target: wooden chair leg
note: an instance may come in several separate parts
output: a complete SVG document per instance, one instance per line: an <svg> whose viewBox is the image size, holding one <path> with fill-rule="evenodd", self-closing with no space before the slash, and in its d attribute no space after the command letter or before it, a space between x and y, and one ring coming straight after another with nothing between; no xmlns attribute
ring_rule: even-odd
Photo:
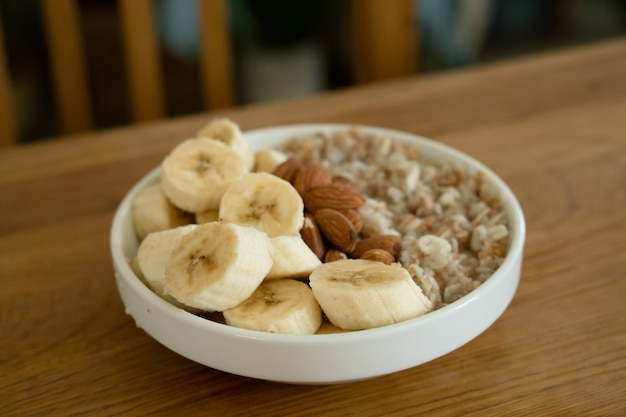
<svg viewBox="0 0 626 417"><path fill-rule="evenodd" d="M200 13L201 76L205 108L210 109L228 107L234 104L232 51L231 36L229 32L227 4L225 0L199 0Z"/></svg>
<svg viewBox="0 0 626 417"><path fill-rule="evenodd" d="M125 49L125 57L130 91L132 116L135 121L144 121L162 118L166 115L165 87L161 65L155 26L152 0L119 0L121 23Z"/></svg>
<svg viewBox="0 0 626 417"><path fill-rule="evenodd" d="M52 69L52 74L56 91L61 128L64 133L71 133L91 129L93 125L92 118L92 112L82 34L80 27L80 14L76 0L40 0L49 47Z"/></svg>
<svg viewBox="0 0 626 417"><path fill-rule="evenodd" d="M371 0L350 0L351 16L353 59L353 70L355 82L360 83L369 82L414 74L417 68L417 38L416 21L414 12L415 0L395 0L391 1Z"/></svg>
<svg viewBox="0 0 626 417"><path fill-rule="evenodd" d="M0 12L0 147L12 145L18 142L18 136L17 121L15 117L16 113L14 109L14 103L10 77L4 42L4 36L2 24L2 15Z"/></svg>

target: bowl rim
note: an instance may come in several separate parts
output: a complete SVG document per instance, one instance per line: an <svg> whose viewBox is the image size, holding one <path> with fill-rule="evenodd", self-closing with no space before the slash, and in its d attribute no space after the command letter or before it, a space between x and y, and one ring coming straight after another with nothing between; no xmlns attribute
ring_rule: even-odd
<svg viewBox="0 0 626 417"><path fill-rule="evenodd" d="M262 127L242 132L246 137L274 133L278 136L290 132L289 137L297 137L305 132L309 134L326 131L330 132L343 131L355 127L365 133L389 136L393 139L400 139L404 142L414 143L420 151L425 147L440 153L451 154L455 160L461 161L464 166L483 171L487 174L489 181L495 184L502 195L509 212L515 216L508 216L510 238L508 250L503 262L493 274L478 287L459 299L436 310L415 318L382 327L353 331L324 334L302 335L278 334L239 328L210 320L187 311L171 304L150 290L132 270L122 248L122 221L130 209L133 196L141 189L157 181L160 173L160 166L153 168L131 187L118 206L114 215L110 232L110 249L114 265L120 270L121 278L137 292L145 295L154 306L169 314L178 314L193 325L228 336L239 338L261 340L271 343L297 345L324 345L332 342L355 341L384 337L426 325L463 308L481 298L483 294L491 291L522 256L526 232L525 220L522 208L509 186L488 166L471 156L444 143L412 133L398 130L355 123L306 123ZM283 143L288 138L284 137L275 143ZM258 149L268 148L267 144L262 144Z"/></svg>

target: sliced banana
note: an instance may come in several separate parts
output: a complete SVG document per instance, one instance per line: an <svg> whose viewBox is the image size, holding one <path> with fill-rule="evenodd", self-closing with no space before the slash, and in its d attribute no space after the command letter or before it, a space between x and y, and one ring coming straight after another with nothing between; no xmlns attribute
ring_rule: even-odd
<svg viewBox="0 0 626 417"><path fill-rule="evenodd" d="M145 281L152 290L160 296L164 296L165 278L165 272L168 260L172 252L179 244L183 236L195 229L197 226L192 224L149 234L140 244L137 253L137 265Z"/></svg>
<svg viewBox="0 0 626 417"><path fill-rule="evenodd" d="M141 243L134 261L135 265L133 270L142 281L158 295L166 301L177 307L185 309L193 313L201 311L190 307L179 302L171 296L164 293L165 277L165 270L170 254L179 242L181 237L195 228L195 224L188 225L149 234Z"/></svg>
<svg viewBox="0 0 626 417"><path fill-rule="evenodd" d="M222 196L230 184L243 176L248 170L241 155L221 142L206 138L196 138L183 141L171 151L161 164L162 171L161 178L163 192L174 205L185 211L196 213L211 209L217 209Z"/></svg>
<svg viewBox="0 0 626 417"><path fill-rule="evenodd" d="M308 277L313 270L322 263L315 253L311 250L300 236L279 236L269 239L273 249L272 253L273 265L265 279L297 278L303 278Z"/></svg>
<svg viewBox="0 0 626 417"><path fill-rule="evenodd" d="M253 227L266 233L270 237L282 235L296 235L302 227L304 218L304 205L301 197L292 185L288 182L268 173L248 173L231 184L222 197L219 209L219 217L221 221L234 223Z"/></svg>
<svg viewBox="0 0 626 417"><path fill-rule="evenodd" d="M284 153L278 150L272 149L266 149L258 151L254 154L255 158L255 163L253 171L258 172L266 172L270 173L279 165L287 160L288 156Z"/></svg>
<svg viewBox="0 0 626 417"><path fill-rule="evenodd" d="M347 259L324 264L314 270L310 276L310 287L327 317L335 326L349 330L358 330L379 327L407 320L429 312L432 308L432 303L425 297L420 288L412 279L407 270L399 266L389 265L374 261Z"/></svg>
<svg viewBox="0 0 626 417"><path fill-rule="evenodd" d="M143 273L140 268L138 259L137 254L130 259L129 264L130 267L132 271L141 281L146 282Z"/></svg>
<svg viewBox="0 0 626 417"><path fill-rule="evenodd" d="M248 329L273 333L290 334L314 334L319 328L322 322L322 314L320 308L309 287L303 282L289 279L267 281L261 284L247 300L233 308L225 310L223 314L227 324L233 326Z"/></svg>
<svg viewBox="0 0 626 417"><path fill-rule="evenodd" d="M266 234L252 228L229 223L212 222L198 225L195 229L183 236L179 243L170 255L165 272L165 293L172 296L183 304L206 311L221 311L238 305L250 296L260 284L271 268L272 263L270 242Z"/></svg>
<svg viewBox="0 0 626 417"><path fill-rule="evenodd" d="M236 123L229 119L223 118L218 119L214 119L199 130L196 136L199 137L205 137L218 140L218 141L222 142L241 155L248 170L252 170L255 162L254 154L239 127Z"/></svg>
<svg viewBox="0 0 626 417"><path fill-rule="evenodd" d="M217 209L210 209L201 212L195 213L195 219L197 224L201 224L216 221L219 219L219 210Z"/></svg>
<svg viewBox="0 0 626 417"><path fill-rule="evenodd" d="M145 238L150 233L165 230L173 228L191 223L192 215L181 210L174 206L166 197L162 190L160 183L156 183L141 190L136 196L131 205L132 219L136 233L140 240Z"/></svg>

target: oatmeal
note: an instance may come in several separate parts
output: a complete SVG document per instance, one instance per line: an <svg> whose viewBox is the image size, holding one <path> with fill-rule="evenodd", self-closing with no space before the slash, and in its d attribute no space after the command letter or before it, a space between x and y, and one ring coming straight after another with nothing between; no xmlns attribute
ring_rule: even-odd
<svg viewBox="0 0 626 417"><path fill-rule="evenodd" d="M500 196L481 171L471 175L463 165L446 160L424 158L416 146L393 140L389 137L360 133L357 128L341 133L330 134L322 132L312 137L294 138L279 148L305 165L322 162L335 177L342 177L348 180L367 197L364 205L359 208L363 223L360 235L362 239L382 235L397 235L401 242L401 249L396 258L409 273L435 307L439 308L460 298L479 286L495 272L506 256L508 237L508 227Z"/></svg>

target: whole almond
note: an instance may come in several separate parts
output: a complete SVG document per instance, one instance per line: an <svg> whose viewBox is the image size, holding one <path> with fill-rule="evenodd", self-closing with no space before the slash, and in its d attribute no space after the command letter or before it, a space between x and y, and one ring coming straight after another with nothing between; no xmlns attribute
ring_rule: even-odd
<svg viewBox="0 0 626 417"><path fill-rule="evenodd" d="M360 258L366 251L373 249L383 249L390 253L393 257L397 256L401 248L401 237L394 235L379 235L367 238L361 240L357 243L355 249L350 254L356 258Z"/></svg>
<svg viewBox="0 0 626 417"><path fill-rule="evenodd" d="M355 249L358 235L349 219L337 210L325 208L315 212L315 219L322 233L331 244L338 249L344 252L351 252Z"/></svg>
<svg viewBox="0 0 626 417"><path fill-rule="evenodd" d="M308 211L313 212L326 208L340 210L357 209L365 204L365 197L349 185L331 183L314 187L310 189L302 195L305 207Z"/></svg>
<svg viewBox="0 0 626 417"><path fill-rule="evenodd" d="M332 179L332 175L328 169L322 163L316 163L303 168L298 172L293 181L294 186L301 196L302 195L311 188L322 185L331 183Z"/></svg>
<svg viewBox="0 0 626 417"><path fill-rule="evenodd" d="M394 256L387 251L383 249L371 249L360 255L360 259L376 261L384 263L388 265L396 261L395 260Z"/></svg>
<svg viewBox="0 0 626 417"><path fill-rule="evenodd" d="M360 233L363 228L363 219L361 215L358 210L354 209L349 209L347 210L339 210L343 214L350 220L354 227L358 234L359 233Z"/></svg>
<svg viewBox="0 0 626 417"><path fill-rule="evenodd" d="M293 157L290 157L282 163L277 166L272 172L272 174L280 178L289 182L292 182L300 170L301 168L301 164L299 160Z"/></svg>
<svg viewBox="0 0 626 417"><path fill-rule="evenodd" d="M326 253L324 257L324 262L326 263L344 259L346 259L349 257L344 253L337 249L331 248Z"/></svg>
<svg viewBox="0 0 626 417"><path fill-rule="evenodd" d="M326 250L324 239L320 231L316 221L313 215L306 213L305 216L303 226L300 232L302 238L309 248L317 255L320 260L323 260Z"/></svg>

